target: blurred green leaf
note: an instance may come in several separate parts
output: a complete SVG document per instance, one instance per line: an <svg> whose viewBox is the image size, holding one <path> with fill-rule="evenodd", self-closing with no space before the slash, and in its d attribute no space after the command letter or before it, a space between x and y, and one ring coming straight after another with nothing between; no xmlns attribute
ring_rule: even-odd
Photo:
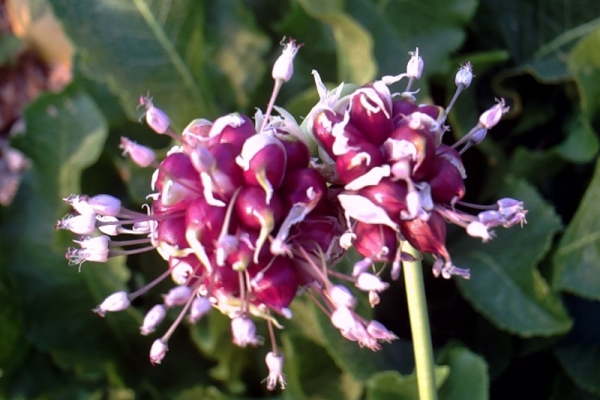
<svg viewBox="0 0 600 400"><path fill-rule="evenodd" d="M481 0L481 4L472 27L475 40L490 46L508 49L514 60L518 63L554 56L556 63L564 62L564 47L585 34L586 30L585 26L599 23L597 17L600 13L600 4L593 0L584 0L579 2L575 8L570 2L559 1L555 2L541 2L514 0L505 1L501 3L493 0Z"/></svg>
<svg viewBox="0 0 600 400"><path fill-rule="evenodd" d="M600 382L597 377L600 376L600 345L580 344L572 344L557 347L554 352L560 363L563 367L567 375L580 387L597 395L600 395Z"/></svg>
<svg viewBox="0 0 600 400"><path fill-rule="evenodd" d="M284 394L285 398L294 399L337 399L356 400L360 399L363 391L363 385L352 378L337 366L329 355L326 349L302 335L285 333L282 337L286 359L286 373L288 380L288 385Z"/></svg>
<svg viewBox="0 0 600 400"><path fill-rule="evenodd" d="M91 78L107 82L113 92L117 94L131 118L136 118L142 113L136 110L139 96L149 93L154 96L156 105L167 113L177 129L182 129L190 121L199 116L214 117L217 113L216 105L212 99L210 82L206 78L206 58L203 50L206 46L203 29L204 3L193 0L172 1L126 0L116 3L109 0L82 0L75 2L64 0L49 0L57 17L61 20L66 31L80 53L85 72Z"/></svg>
<svg viewBox="0 0 600 400"><path fill-rule="evenodd" d="M345 10L371 34L374 45L373 52L374 57L379 66L378 75L396 75L406 72L406 64L409 59L408 52L419 48L419 53L424 59L424 75L445 73L452 67L448 57L463 44L465 37L464 29L474 14L478 3L478 0L436 0L425 2L413 2L391 1L378 2L366 0L347 0ZM348 47L340 47L340 51L348 51Z"/></svg>
<svg viewBox="0 0 600 400"><path fill-rule="evenodd" d="M580 41L569 55L569 69L572 72L580 94L581 109L589 121L600 113L600 55L597 50L600 45L600 19L599 17L596 30L591 33Z"/></svg>
<svg viewBox="0 0 600 400"><path fill-rule="evenodd" d="M443 350L436 360L438 364L447 365L450 369L450 374L441 387L439 391L439 396L440 400L461 400L465 399L474 400L485 400L489 398L489 381L486 362L480 357L466 348L457 346L452 346Z"/></svg>
<svg viewBox="0 0 600 400"><path fill-rule="evenodd" d="M509 166L511 174L517 177L525 179L534 184L541 184L548 179L560 171L566 164L559 155L555 148L544 151L534 151L524 147L517 147L512 155Z"/></svg>
<svg viewBox="0 0 600 400"><path fill-rule="evenodd" d="M591 217L598 214L598 205L600 201L600 162L597 162L593 177L575 215L571 221L559 243L554 258L554 272L552 284L555 289L563 290L596 300L600 300L600 220Z"/></svg>
<svg viewBox="0 0 600 400"><path fill-rule="evenodd" d="M244 108L250 106L249 99L267 71L266 55L271 46L270 39L257 28L252 15L243 2L235 1L205 2L206 12L206 27L207 43L212 49L211 58L220 71L226 75L233 91L237 106ZM198 113L198 117L203 115Z"/></svg>
<svg viewBox="0 0 600 400"><path fill-rule="evenodd" d="M585 391L579 388L568 378L562 375L555 379L554 380L554 387L552 395L548 400L566 400L564 399L573 400L599 400L600 397Z"/></svg>
<svg viewBox="0 0 600 400"><path fill-rule="evenodd" d="M367 381L367 400L385 400L389 399L400 400L411 400L418 399L418 391L416 375L412 374L408 376L402 376L396 371L384 371L376 374ZM435 366L435 375L436 385L438 388L444 384L450 373L450 368L447 366Z"/></svg>
<svg viewBox="0 0 600 400"><path fill-rule="evenodd" d="M565 129L567 136L563 142L557 146L557 151L560 156L568 161L575 163L584 163L591 162L598 153L600 146L597 135L589 122L584 116L580 114L576 118L572 118L566 126ZM600 80L598 86L600 88Z"/></svg>
<svg viewBox="0 0 600 400"><path fill-rule="evenodd" d="M450 250L455 264L461 267L471 269L471 280L456 280L460 292L475 308L500 328L524 337L539 335L548 336L566 332L571 326L571 322L559 298L551 292L546 282L535 267L549 249L554 235L561 227L560 221L553 211L527 183L513 179L507 179L503 195L521 200L529 211L527 218L530 223L521 229L517 226L507 231L497 229L497 238L485 244L469 237L462 238L453 244ZM527 242L527 247L518 245Z"/></svg>
<svg viewBox="0 0 600 400"><path fill-rule="evenodd" d="M106 137L106 126L103 118L89 97L72 86L64 94L43 96L26 110L27 134L17 143L33 161L33 166L7 215L1 234L7 249L8 272L15 285L24 311L24 324L29 339L37 346L52 353L55 360L65 368L73 368L84 376L98 377L104 369L104 363L113 357L133 354L117 340L126 332L117 323L131 323L131 316L108 320L117 324L111 332L110 325L94 316L90 311L105 296L123 287L127 274L121 263L114 261L102 267L86 265L84 272L79 274L76 267L68 267L63 255L66 249L66 241L56 244L53 227L57 218L65 207L59 198L79 191L79 179L82 169L95 161Z"/></svg>
<svg viewBox="0 0 600 400"><path fill-rule="evenodd" d="M343 2L336 0L298 0L309 15L329 25L332 30L337 46L338 80L360 84L366 83L374 78L377 70L376 63L373 56L373 39L370 33L351 16L343 10Z"/></svg>
<svg viewBox="0 0 600 400"><path fill-rule="evenodd" d="M231 336L230 319L217 311L217 309L210 313L199 323L190 328L192 340L205 355L214 359L217 361L217 365L210 370L210 374L213 378L223 382L230 392L235 393L241 393L245 390L246 386L242 377L246 368L252 364L253 359L252 354L250 349L243 349L233 345Z"/></svg>

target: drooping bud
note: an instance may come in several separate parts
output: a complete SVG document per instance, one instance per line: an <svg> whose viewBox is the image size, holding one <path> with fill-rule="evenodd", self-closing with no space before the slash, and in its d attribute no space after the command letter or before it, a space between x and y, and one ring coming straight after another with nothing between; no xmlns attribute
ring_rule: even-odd
<svg viewBox="0 0 600 400"><path fill-rule="evenodd" d="M168 116L161 110L155 107L152 102L152 99L148 97L142 96L140 99L140 104L146 107L145 119L149 127L159 134L165 134L169 128L170 122Z"/></svg>
<svg viewBox="0 0 600 400"><path fill-rule="evenodd" d="M366 328L369 335L375 339L382 341L390 342L399 338L387 329L379 321L373 320L369 322Z"/></svg>
<svg viewBox="0 0 600 400"><path fill-rule="evenodd" d="M284 83L290 80L292 76L294 71L293 62L296 55L299 49L304 44L297 44L293 38L290 38L287 44L283 45L283 39L282 44L284 48L281 54L276 61L273 66L272 72L272 76L274 80L282 80Z"/></svg>
<svg viewBox="0 0 600 400"><path fill-rule="evenodd" d="M123 291L119 291L112 294L105 299L100 305L96 307L93 311L102 317L104 317L106 312L116 312L124 310L129 307L130 301L127 292Z"/></svg>
<svg viewBox="0 0 600 400"><path fill-rule="evenodd" d="M256 336L256 327L254 323L250 318L243 316L239 316L231 319L231 327L233 339L234 344L240 347L245 347L249 345L255 346L261 343L262 341L260 337Z"/></svg>
<svg viewBox="0 0 600 400"><path fill-rule="evenodd" d="M213 308L210 302L206 297L198 296L192 302L190 309L188 320L192 324L197 322Z"/></svg>
<svg viewBox="0 0 600 400"><path fill-rule="evenodd" d="M161 363L165 356L167 351L168 351L168 347L166 343L161 339L156 339L151 346L150 353L150 361L152 365L159 364Z"/></svg>
<svg viewBox="0 0 600 400"><path fill-rule="evenodd" d="M284 358L282 354L271 351L266 356L265 361L269 371L268 377L266 378L267 382L267 390L274 390L279 382L281 389L284 389L286 384L285 377L283 371Z"/></svg>
<svg viewBox="0 0 600 400"><path fill-rule="evenodd" d="M470 62L464 62L461 66L455 77L455 83L457 87L462 86L464 90L469 87L471 83L474 76L472 70L472 66Z"/></svg>
<svg viewBox="0 0 600 400"><path fill-rule="evenodd" d="M170 307L179 306L185 304L189 299L192 294L192 289L185 285L181 285L173 288L164 296L164 302L165 306Z"/></svg>
<svg viewBox="0 0 600 400"><path fill-rule="evenodd" d="M467 225L466 231L469 236L481 238L484 243L490 240L494 237L494 231L489 231L487 227L482 223L478 221L473 221Z"/></svg>
<svg viewBox="0 0 600 400"><path fill-rule="evenodd" d="M123 150L122 156L129 155L132 161L137 165L143 168L150 166L155 163L156 159L156 155L154 151L150 148L146 146L140 145L132 141L125 137L121 137L121 143L119 148Z"/></svg>
<svg viewBox="0 0 600 400"><path fill-rule="evenodd" d="M347 287L340 285L333 285L328 288L327 293L330 299L336 308L341 307L354 308L358 300L355 298Z"/></svg>
<svg viewBox="0 0 600 400"><path fill-rule="evenodd" d="M424 67L424 63L422 58L420 57L418 48L413 52L408 52L411 57L407 65L407 69L406 76L409 78L420 79Z"/></svg>
<svg viewBox="0 0 600 400"><path fill-rule="evenodd" d="M65 229L70 231L76 234L83 235L90 235L95 232L96 220L96 215L93 213L89 214L85 214L73 216L72 215L68 215L61 220L57 222L55 229Z"/></svg>
<svg viewBox="0 0 600 400"><path fill-rule="evenodd" d="M166 315L166 309L163 305L157 304L151 308L145 316L141 327L140 328L140 333L145 336L155 331L156 327L163 321Z"/></svg>
<svg viewBox="0 0 600 400"><path fill-rule="evenodd" d="M490 108L480 115L479 123L488 130L493 128L501 119L503 115L509 111L510 107L506 106L504 99L500 98L495 105Z"/></svg>
<svg viewBox="0 0 600 400"><path fill-rule="evenodd" d="M385 290L389 287L388 283L384 282L378 277L375 275L366 272L359 275L356 282L355 286L359 289L363 291L370 291L381 292Z"/></svg>

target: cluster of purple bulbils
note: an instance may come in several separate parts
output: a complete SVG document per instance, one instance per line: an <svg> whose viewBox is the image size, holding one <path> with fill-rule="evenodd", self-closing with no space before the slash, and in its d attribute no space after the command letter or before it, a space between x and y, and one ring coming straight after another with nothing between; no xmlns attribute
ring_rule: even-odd
<svg viewBox="0 0 600 400"><path fill-rule="evenodd" d="M134 293L118 292L107 297L95 310L99 315L128 308L133 300L170 275L176 286L146 314L140 333L152 334L171 307L183 307L171 328L150 347L150 362L159 364L167 352L167 343L177 325L186 317L193 324L214 307L230 317L233 342L242 347L261 344L252 316L267 320L272 348L265 359L269 370L267 388L284 387L283 354L278 348L273 327L282 328L278 319L293 317L289 305L301 290L325 312L342 336L372 350L379 350L382 342L394 340L395 335L378 322L365 319L355 311L358 299L344 282L368 293L371 307L379 303L379 293L390 285L379 277L386 265L391 264L391 279L398 279L402 262L415 259L403 250L403 242L434 257L433 271L436 276L469 278L469 271L453 265L445 244L447 222L464 227L469 235L486 240L493 238L492 228L524 223L526 211L518 200L503 199L473 215L456 209L470 205L463 202L465 172L460 156L468 147L478 144L508 109L501 100L482 115L473 130L452 146L442 144L446 117L460 92L468 87L473 77L469 63L462 66L456 77L457 93L447 108L418 104L409 88L421 76L423 62L418 52L412 54L405 74L386 77L353 90L344 84L329 92L314 71L320 101L299 125L287 111L270 103L265 113L258 111L253 119L235 112L212 121L201 119L192 121L180 135L175 133L166 114L154 106L149 98L142 97L147 124L157 133L170 135L177 143L160 162L152 150L122 137L121 147L138 166L156 168L146 213L124 208L119 200L109 195L71 195L64 200L77 212L59 221L57 227L82 235L77 247L66 252L71 264L80 265L85 261L103 262L112 256L133 254L154 249L169 263L165 273ZM273 68L274 96L293 73L293 58L300 47L291 39ZM352 245L362 255L348 275L336 270L335 265ZM405 92L392 94L387 86L405 78L409 80ZM140 239L115 240L121 234Z"/></svg>

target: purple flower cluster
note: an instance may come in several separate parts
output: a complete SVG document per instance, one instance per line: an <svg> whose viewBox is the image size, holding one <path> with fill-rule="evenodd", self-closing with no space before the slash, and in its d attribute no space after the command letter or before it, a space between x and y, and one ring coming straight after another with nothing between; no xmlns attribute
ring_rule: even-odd
<svg viewBox="0 0 600 400"><path fill-rule="evenodd" d="M293 74L293 60L299 46L291 39L273 68L275 90L265 113L258 111L253 119L236 112L214 120L194 119L179 136L173 131L168 116L143 96L147 123L156 133L170 135L177 143L160 162L152 150L123 137L121 147L138 166L155 168L149 202L145 213L124 208L119 200L109 195L71 195L64 200L77 212L59 221L57 227L83 236L66 253L70 264L81 265L84 261L105 262L109 257L156 250L169 265L164 274L133 293L119 292L110 295L94 311L100 315L129 308L131 301L170 276L177 286L165 294L163 303L150 308L140 329L143 335L151 334L165 317L169 308L181 307L181 312L167 332L154 342L150 350L151 363L160 363L167 351L167 343L177 325L185 318L194 324L214 307L231 318L232 342L241 347L262 344L251 315L268 323L272 348L265 359L269 370L267 388L284 387L283 356L276 343L273 327L282 328L277 317L292 318L290 304L301 288L328 316L343 337L376 351L383 343L397 338L378 322L365 319L354 311L358 300L343 282L351 283L359 290L368 292L371 306L379 303L379 293L390 285L379 278L382 271L375 263L392 262L392 279L399 277L401 261L413 259L400 248L405 240L418 250L435 256L434 274L449 278L452 274L468 278L469 272L453 265L445 246L446 222L464 226L469 235L487 240L493 237L492 227L523 223L526 212L520 202L506 198L474 215L457 210L465 191L461 152L482 140L486 131L496 124L507 109L502 101L482 115L479 124L453 147L442 144L446 116L450 108L417 104L409 88L421 75L423 62L417 51L412 55L405 74L373 82L342 96L344 85L330 92L314 72L320 99L301 127L287 111L274 105L277 91ZM363 256L348 276L335 269L336 263L351 245ZM473 75L467 64L457 74L457 94L469 85ZM387 86L408 77L407 91L393 95ZM119 234L136 235L139 239L115 240ZM317 142L320 158L310 158Z"/></svg>

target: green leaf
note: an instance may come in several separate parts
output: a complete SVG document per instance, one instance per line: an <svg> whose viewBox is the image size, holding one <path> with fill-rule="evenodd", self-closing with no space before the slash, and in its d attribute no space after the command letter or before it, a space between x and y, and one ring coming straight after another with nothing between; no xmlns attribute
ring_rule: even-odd
<svg viewBox="0 0 600 400"><path fill-rule="evenodd" d="M600 54L596 51L600 45L600 27L597 27L595 31L591 33L579 42L569 56L569 68L573 74L580 94L581 109L589 121L600 113ZM597 23L600 25L600 18Z"/></svg>
<svg viewBox="0 0 600 400"><path fill-rule="evenodd" d="M203 50L206 45L203 31L204 3L193 0L171 1L127 0L116 2L108 0L83 0L74 2L66 0L49 0L68 35L79 51L86 73L90 78L107 82L113 92L117 94L130 117L137 118L141 112L136 111L139 96L149 93L154 96L156 105L167 113L177 129L182 129L189 121L200 116L213 117L218 113L211 94L212 88L206 76L206 58Z"/></svg>
<svg viewBox="0 0 600 400"><path fill-rule="evenodd" d="M109 294L122 288L128 275L121 262L115 260L103 266L86 265L81 274L73 267L68 267L63 255L66 249L66 235L57 236L53 228L58 217L65 207L60 198L79 191L79 179L82 169L93 163L98 156L107 133L104 119L89 97L72 86L62 94L42 96L25 111L27 134L17 143L32 160L33 166L25 178L15 201L8 211L0 235L6 247L7 270L23 308L24 326L28 337L34 345L51 353L57 363L89 377L98 377L105 368L104 363L112 357L130 357L131 364L137 365L135 352L122 340L129 323L134 329L138 322L128 313L102 320L89 311Z"/></svg>
<svg viewBox="0 0 600 400"><path fill-rule="evenodd" d="M348 374L344 373L334 362L328 354L326 349L300 334L289 334L285 333L282 337L286 359L286 366L285 370L288 381L285 394L286 398L295 399L360 399L363 389L363 385L355 380Z"/></svg>
<svg viewBox="0 0 600 400"><path fill-rule="evenodd" d="M356 20L343 10L341 1L335 0L298 0L308 14L316 19L329 25L333 33L337 46L338 80L360 84L366 83L374 78L377 70L376 63L373 56L373 40L368 30L361 26Z"/></svg>
<svg viewBox="0 0 600 400"><path fill-rule="evenodd" d="M534 151L524 147L517 147L511 157L509 167L511 174L517 177L525 179L533 184L541 184L549 179L565 167L566 164L559 155L555 148L545 151Z"/></svg>
<svg viewBox="0 0 600 400"><path fill-rule="evenodd" d="M224 383L230 392L235 393L243 393L246 387L242 377L245 371L252 362L252 358L249 353L251 349L243 349L233 345L231 336L230 319L217 311L218 310L214 310L199 323L193 326L190 330L192 340L204 354L216 360L218 364L210 370L210 375L214 378Z"/></svg>
<svg viewBox="0 0 600 400"><path fill-rule="evenodd" d="M416 375L403 376L396 371L386 371L375 374L367 383L367 400L384 400L388 399L401 400L412 400L419 399ZM435 375L436 385L438 388L443 385L450 373L450 368L447 366L435 366Z"/></svg>
<svg viewBox="0 0 600 400"><path fill-rule="evenodd" d="M578 116L570 121L565 128L568 136L557 148L558 154L565 159L571 162L578 163L584 163L591 162L598 153L600 146L597 135L589 122L583 115L579 114Z"/></svg>
<svg viewBox="0 0 600 400"><path fill-rule="evenodd" d="M249 98L258 86L268 69L264 58L271 46L270 41L265 34L258 30L253 20L253 16L247 9L243 2L220 1L205 3L206 9L206 25L207 39L210 43L227 44L214 46L211 58L221 72L226 75L231 86L237 105L244 108L249 107Z"/></svg>
<svg viewBox="0 0 600 400"><path fill-rule="evenodd" d="M439 400L460 400L464 399L477 400L485 400L489 398L489 380L486 363L483 358L463 347L450 347L443 350L437 359L437 363L447 365L450 369L450 374L439 390Z"/></svg>
<svg viewBox="0 0 600 400"><path fill-rule="evenodd" d="M600 345L571 344L557 347L555 350L555 354L560 363L563 367L567 375L580 387L599 396L600 394L600 383L598 379L600 375Z"/></svg>
<svg viewBox="0 0 600 400"><path fill-rule="evenodd" d="M578 3L578 7L574 7L568 2L561 1L553 2L525 2L518 0L511 0L500 3L493 0L481 0L480 8L472 26L475 35L475 40L489 47L506 48L518 63L553 56L557 63L564 62L564 53L565 45L572 43L587 32L589 27L599 23L597 17L600 12L600 4L593 0L584 0Z"/></svg>
<svg viewBox="0 0 600 400"><path fill-rule="evenodd" d="M597 162L593 177L575 215L571 221L559 243L554 257L553 276L552 284L555 289L563 290L596 300L600 300L600 221L592 216L597 215L600 202L600 162Z"/></svg>
<svg viewBox="0 0 600 400"><path fill-rule="evenodd" d="M477 0L436 0L425 2L400 2L396 1L376 2L364 0L347 0L345 10L372 35L374 46L374 56L379 66L378 75L397 75L405 72L406 64L409 59L407 52L414 51L417 47L424 60L424 75L445 73L452 67L449 61L449 56L462 45L465 38L465 27L474 14L477 6ZM348 51L346 47L341 51Z"/></svg>
<svg viewBox="0 0 600 400"><path fill-rule="evenodd" d="M563 400L567 399L572 400L599 400L600 397L585 391L579 388L568 378L561 374L559 377L554 379L555 382L552 395L548 400Z"/></svg>
<svg viewBox="0 0 600 400"><path fill-rule="evenodd" d="M529 185L522 181L507 178L503 195L524 201L525 206L529 211L527 218L529 222L522 230L517 226L507 230L497 229L497 238L485 244L469 237L464 237L453 244L450 250L455 264L461 267L471 269L471 280L456 280L462 294L475 308L500 328L524 337L539 335L548 336L566 332L571 328L571 322L559 298L552 292L535 266L549 249L554 235L561 227L560 221L554 212Z"/></svg>

